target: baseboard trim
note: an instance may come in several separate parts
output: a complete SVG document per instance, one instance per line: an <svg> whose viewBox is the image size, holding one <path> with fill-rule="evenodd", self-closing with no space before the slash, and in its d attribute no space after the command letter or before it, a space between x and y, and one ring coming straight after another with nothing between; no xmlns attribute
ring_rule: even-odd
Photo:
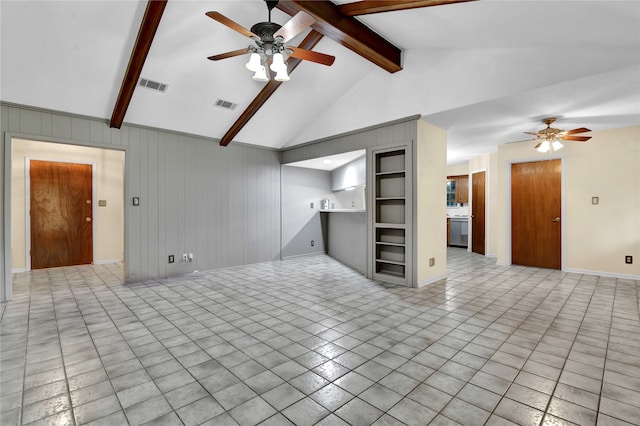
<svg viewBox="0 0 640 426"><path fill-rule="evenodd" d="M295 258L312 256L321 255L327 255L327 253L323 251L318 251L320 252L314 252L285 256L281 257L281 260L291 259L295 259Z"/></svg>
<svg viewBox="0 0 640 426"><path fill-rule="evenodd" d="M96 261L94 260L93 264L98 265L107 264L122 263L122 259L106 259L104 260L100 260Z"/></svg>
<svg viewBox="0 0 640 426"><path fill-rule="evenodd" d="M567 268L563 271L569 273L574 273L578 274L600 276L610 278L615 278L635 280L640 280L640 275L636 275L615 273L603 271L599 271L587 270L572 268Z"/></svg>
<svg viewBox="0 0 640 426"><path fill-rule="evenodd" d="M419 288L421 288L427 286L443 279L446 279L448 275L446 273L441 275L436 276L424 281L419 282L417 286Z"/></svg>
<svg viewBox="0 0 640 426"><path fill-rule="evenodd" d="M508 266L506 262L505 261L501 261L497 260L496 263L496 265L503 266Z"/></svg>
<svg viewBox="0 0 640 426"><path fill-rule="evenodd" d="M16 268L12 269L12 274L18 273L22 273L26 272L26 267L22 267L24 268Z"/></svg>

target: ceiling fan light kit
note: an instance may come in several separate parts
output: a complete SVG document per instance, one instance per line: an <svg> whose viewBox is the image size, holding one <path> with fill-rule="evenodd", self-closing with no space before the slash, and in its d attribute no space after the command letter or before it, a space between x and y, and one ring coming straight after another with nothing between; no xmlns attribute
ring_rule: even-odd
<svg viewBox="0 0 640 426"><path fill-rule="evenodd" d="M244 54L250 53L249 61L245 65L248 70L254 72L253 80L263 82L270 81L270 70L276 74L274 80L281 82L290 80L287 63L284 57L284 53L289 56L330 66L336 60L333 56L294 47L289 47L284 44L312 25L315 21L310 15L302 11L298 13L282 26L271 21L271 10L277 5L279 1L265 1L268 9L268 22L260 22L255 24L248 30L216 11L207 12L206 15L241 34L252 39L256 45L251 45L246 48L211 56L207 59L215 61Z"/></svg>

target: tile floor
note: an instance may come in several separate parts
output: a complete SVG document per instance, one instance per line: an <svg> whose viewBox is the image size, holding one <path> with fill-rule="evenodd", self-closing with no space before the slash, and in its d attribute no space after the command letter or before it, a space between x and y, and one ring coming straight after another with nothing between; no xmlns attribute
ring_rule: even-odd
<svg viewBox="0 0 640 426"><path fill-rule="evenodd" d="M449 279L418 290L371 282L325 255L204 272L180 278L129 285L122 284L122 267L111 265L62 268L15 275L14 300L1 305L1 425L123 425L127 424L206 425L379 425L634 424L640 423L640 333L638 281L586 276L533 268L496 266L493 260L458 249L449 249Z"/></svg>

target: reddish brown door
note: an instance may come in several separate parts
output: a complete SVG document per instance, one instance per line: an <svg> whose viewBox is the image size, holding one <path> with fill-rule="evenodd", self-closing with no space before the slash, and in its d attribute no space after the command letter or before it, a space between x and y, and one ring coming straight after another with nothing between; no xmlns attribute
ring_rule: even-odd
<svg viewBox="0 0 640 426"><path fill-rule="evenodd" d="M92 165L30 160L30 219L31 241L31 268L36 269L92 263L93 259L92 224Z"/></svg>
<svg viewBox="0 0 640 426"><path fill-rule="evenodd" d="M525 163L513 164L511 174L512 263L522 265L554 269L561 269L561 160L549 160Z"/></svg>
<svg viewBox="0 0 640 426"><path fill-rule="evenodd" d="M471 217L472 225L472 251L481 254L485 255L485 172L472 173L472 213Z"/></svg>

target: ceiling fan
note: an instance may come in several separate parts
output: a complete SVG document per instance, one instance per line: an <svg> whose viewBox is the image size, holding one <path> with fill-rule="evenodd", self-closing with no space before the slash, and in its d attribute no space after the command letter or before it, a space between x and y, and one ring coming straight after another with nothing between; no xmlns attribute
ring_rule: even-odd
<svg viewBox="0 0 640 426"><path fill-rule="evenodd" d="M550 127L556 120L555 116L541 120L543 123L547 125L547 127L537 132L525 132L523 133L536 136L536 140L540 141L535 147L539 152L548 152L551 146L556 151L563 147L559 140L566 140L582 142L588 141L592 137L588 136L574 136L574 135L592 131L590 129L583 127L566 131L561 129Z"/></svg>
<svg viewBox="0 0 640 426"><path fill-rule="evenodd" d="M246 66L249 70L255 72L253 79L259 81L268 81L267 68L277 73L274 80L285 81L289 80L286 63L284 61L284 55L329 66L333 64L336 57L329 55L291 46L284 46L287 42L315 23L315 19L305 12L300 11L282 26L271 21L271 10L278 5L278 1L265 0L268 10L268 22L258 22L248 30L220 13L215 11L206 12L206 15L233 30L252 39L255 43L245 48L219 54L208 57L209 60L215 61L250 53L250 58Z"/></svg>

